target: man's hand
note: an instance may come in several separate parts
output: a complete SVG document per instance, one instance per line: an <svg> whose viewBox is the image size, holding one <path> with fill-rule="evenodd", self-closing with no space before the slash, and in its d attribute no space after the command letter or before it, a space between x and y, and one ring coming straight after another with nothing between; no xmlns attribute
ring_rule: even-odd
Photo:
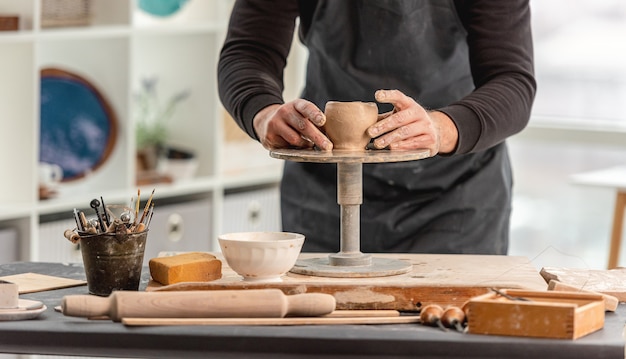
<svg viewBox="0 0 626 359"><path fill-rule="evenodd" d="M326 120L324 113L312 103L303 99L297 99L282 105L275 104L267 107L258 112L253 121L253 125L262 145L267 149L288 148L312 148L314 145L323 150L332 150L332 142L317 128L323 126Z"/></svg>
<svg viewBox="0 0 626 359"><path fill-rule="evenodd" d="M451 119L443 113L435 111L428 112L414 100L397 90L378 90L375 94L376 100L381 103L392 103L395 109L388 113L380 115L379 121L368 129L368 134L374 139L374 147L380 149L387 147L392 150L428 149L431 156L441 153L448 153L455 150L458 139L458 131Z"/></svg>

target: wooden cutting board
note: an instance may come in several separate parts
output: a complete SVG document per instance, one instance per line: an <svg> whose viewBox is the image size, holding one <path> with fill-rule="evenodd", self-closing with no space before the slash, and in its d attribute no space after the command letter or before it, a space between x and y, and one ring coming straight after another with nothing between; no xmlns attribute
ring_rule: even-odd
<svg viewBox="0 0 626 359"><path fill-rule="evenodd" d="M540 273L546 281L555 280L583 290L592 291L614 296L621 302L626 302L626 268L621 268L606 270L578 269L569 268L543 267Z"/></svg>
<svg viewBox="0 0 626 359"><path fill-rule="evenodd" d="M83 280L78 280L35 273L29 273L24 273L0 277L0 280L4 280L9 282L16 283L18 287L19 294L24 294L69 287L79 286L88 284Z"/></svg>
<svg viewBox="0 0 626 359"><path fill-rule="evenodd" d="M400 275L371 278L336 278L312 276L289 273L283 277L283 281L278 283L257 283L244 281L230 268L217 252L215 255L222 260L222 278L211 282L178 283L167 286L161 286L155 282L150 283L147 290L210 290L276 288L283 290L284 294L311 293L323 293L332 294L337 300L337 309L349 310L362 309L389 309L405 311L414 311L427 304L452 305L461 306L472 297L489 292L490 288L507 289L547 290L547 283L526 257L486 255L394 254L373 254L374 257L389 258L409 261L413 266L412 272ZM325 254L302 253L300 258L315 258L328 256Z"/></svg>

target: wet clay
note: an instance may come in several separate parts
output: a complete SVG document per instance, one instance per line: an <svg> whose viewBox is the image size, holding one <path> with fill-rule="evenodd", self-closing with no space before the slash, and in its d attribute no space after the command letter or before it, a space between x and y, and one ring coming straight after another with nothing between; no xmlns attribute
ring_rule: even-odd
<svg viewBox="0 0 626 359"><path fill-rule="evenodd" d="M333 149L338 150L364 151L371 138L365 131L377 121L378 113L378 109L376 104L372 102L346 102L330 101L326 103L325 110L326 122L323 128L326 134L333 144Z"/></svg>

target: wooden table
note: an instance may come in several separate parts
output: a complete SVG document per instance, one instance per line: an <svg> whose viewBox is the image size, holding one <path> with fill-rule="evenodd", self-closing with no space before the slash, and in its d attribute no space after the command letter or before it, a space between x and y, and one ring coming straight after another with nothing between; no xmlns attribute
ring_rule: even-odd
<svg viewBox="0 0 626 359"><path fill-rule="evenodd" d="M370 254L373 258L392 259L411 264L411 270L406 273L388 276L356 278L341 278L305 275L290 272L282 278L282 282L265 282L243 281L241 277L230 268L220 253L214 253L222 262L222 278L211 282L193 283L178 283L163 287L155 282L150 282L148 290L207 290L279 288L286 294L309 293L324 293L333 295L337 301L337 309L347 310L370 309L387 309L403 311L415 311L417 307L432 304L461 306L472 297L489 292L493 288L510 288L534 290L547 290L547 284L528 258L522 256L433 254L381 253ZM328 257L329 253L301 253L294 269L303 261Z"/></svg>
<svg viewBox="0 0 626 359"><path fill-rule="evenodd" d="M626 166L617 166L611 168L595 171L577 174L572 177L572 181L577 184L612 188L616 190L616 198L614 208L608 263L608 269L612 269L617 267L621 250L621 245L623 234L623 228L624 216L626 208Z"/></svg>
<svg viewBox="0 0 626 359"><path fill-rule="evenodd" d="M291 358L296 357L319 358L356 358L367 357L404 358L448 358L452 357L475 358L624 358L625 345L622 333L626 319L626 305L621 305L615 313L606 313L605 328L575 341L463 334L414 324L372 325L338 325L281 327L209 326L184 326L128 327L109 321L67 317L53 310L66 294L87 294L87 288L82 286L23 295L22 298L42 301L48 308L41 316L34 320L0 322L0 352L61 355L173 358ZM32 272L77 279L85 279L82 265L73 264L20 262L0 265L0 276ZM142 277L142 288L147 285L149 278L146 268Z"/></svg>

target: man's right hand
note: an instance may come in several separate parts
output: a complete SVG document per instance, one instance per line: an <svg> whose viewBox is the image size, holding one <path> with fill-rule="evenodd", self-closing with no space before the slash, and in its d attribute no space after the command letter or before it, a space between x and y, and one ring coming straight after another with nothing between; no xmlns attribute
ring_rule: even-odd
<svg viewBox="0 0 626 359"><path fill-rule="evenodd" d="M262 145L267 149L290 148L312 148L315 144L319 149L330 151L333 147L332 143L322 132L319 127L323 126L326 120L324 113L314 104L304 99L298 99L281 105L277 104L271 105L259 111L253 120L253 125L257 135Z"/></svg>

